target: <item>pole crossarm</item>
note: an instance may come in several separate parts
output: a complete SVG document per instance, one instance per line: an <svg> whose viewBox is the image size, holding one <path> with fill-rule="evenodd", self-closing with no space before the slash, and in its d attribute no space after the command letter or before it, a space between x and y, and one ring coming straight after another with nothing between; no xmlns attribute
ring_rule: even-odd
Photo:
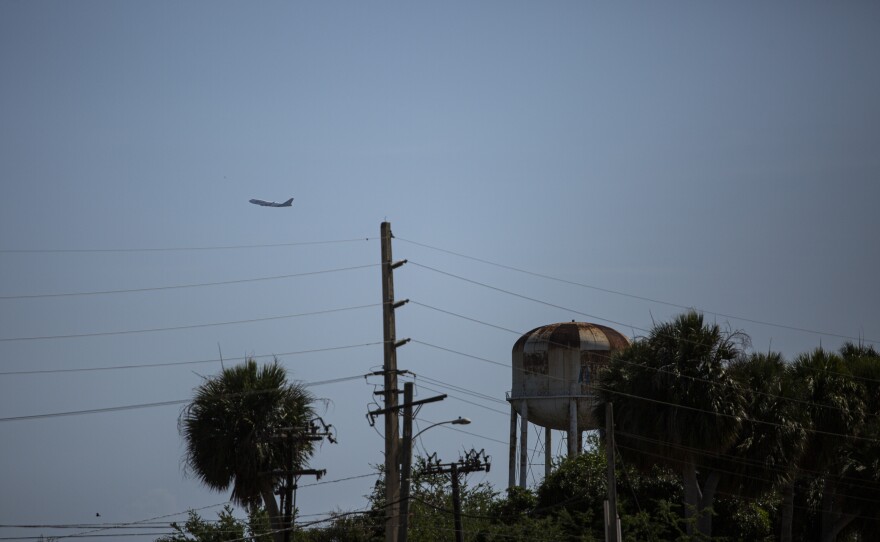
<svg viewBox="0 0 880 542"><path fill-rule="evenodd" d="M401 410L408 406L419 406L425 404L442 400L448 397L445 393L442 395L407 403L402 403L392 407L389 407L368 412L368 416L373 420L378 416L386 414L393 410Z"/></svg>
<svg viewBox="0 0 880 542"><path fill-rule="evenodd" d="M271 473L279 475L289 475L298 477L303 475L314 476L319 480L326 475L326 469L295 469L293 470L273 470Z"/></svg>

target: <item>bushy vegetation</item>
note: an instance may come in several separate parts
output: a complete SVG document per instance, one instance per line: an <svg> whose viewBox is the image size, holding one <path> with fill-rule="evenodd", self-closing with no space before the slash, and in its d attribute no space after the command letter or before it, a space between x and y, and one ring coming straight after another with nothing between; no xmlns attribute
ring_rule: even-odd
<svg viewBox="0 0 880 542"><path fill-rule="evenodd" d="M616 451L620 460L616 466L619 511L624 541L728 542L749 541L859 542L876 539L880 528L880 354L872 347L846 343L838 353L817 349L788 362L778 353L748 354L748 337L705 322L700 314L691 312L656 326L649 335L616 354L598 378L595 418L603 422L606 404L614 403ZM604 541L603 504L606 498L605 428L588 438L583 454L556 462L552 474L533 490L514 488L501 492L485 483L471 485L461 477L461 505L465 540L472 542ZM422 459L414 467L408 534L412 542L454 540L453 503L448 474L424 474ZM306 542L379 541L384 539L384 488L380 479L369 499L369 512L340 514L329 521L296 529L293 539ZM222 540L195 515L177 533L160 541ZM234 522L228 509L219 517L223 532L247 533L247 524Z"/></svg>

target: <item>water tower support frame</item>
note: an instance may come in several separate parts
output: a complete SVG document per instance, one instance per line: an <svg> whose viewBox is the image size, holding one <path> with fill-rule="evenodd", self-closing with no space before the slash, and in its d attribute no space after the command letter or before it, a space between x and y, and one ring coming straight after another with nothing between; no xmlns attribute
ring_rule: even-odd
<svg viewBox="0 0 880 542"><path fill-rule="evenodd" d="M516 484L516 459L517 437L517 428L518 416L515 408L513 402L511 402L510 434L509 447L509 478L508 487L513 488Z"/></svg>
<svg viewBox="0 0 880 542"><path fill-rule="evenodd" d="M551 474L552 466L552 430L547 427L544 428L545 438L545 470L544 479L547 480Z"/></svg>
<svg viewBox="0 0 880 542"><path fill-rule="evenodd" d="M521 488L525 489L527 485L528 451L528 401L522 399L520 411L521 430L520 441L520 477L519 484Z"/></svg>

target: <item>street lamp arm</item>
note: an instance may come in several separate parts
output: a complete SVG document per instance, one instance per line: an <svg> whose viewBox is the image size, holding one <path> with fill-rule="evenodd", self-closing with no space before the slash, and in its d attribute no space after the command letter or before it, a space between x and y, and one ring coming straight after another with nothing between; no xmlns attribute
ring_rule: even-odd
<svg viewBox="0 0 880 542"><path fill-rule="evenodd" d="M459 417L458 419L452 420L443 421L435 423L421 430L411 437L411 441L415 441L417 437L426 431L434 427L445 424L462 425L466 425L471 423L471 419Z"/></svg>

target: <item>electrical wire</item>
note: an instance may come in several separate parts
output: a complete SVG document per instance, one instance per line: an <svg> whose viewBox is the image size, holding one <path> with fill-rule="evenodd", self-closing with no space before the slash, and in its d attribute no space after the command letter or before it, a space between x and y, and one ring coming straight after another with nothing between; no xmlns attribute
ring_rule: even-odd
<svg viewBox="0 0 880 542"><path fill-rule="evenodd" d="M443 351L467 357L505 368L510 370L511 365L480 357L454 350L449 348L436 345L415 339L411 339L411 342Z"/></svg>
<svg viewBox="0 0 880 542"><path fill-rule="evenodd" d="M419 306L442 313L453 316L489 327L508 332L520 334L522 332L505 327L483 321L446 310L411 299L410 298L409 303L414 305Z"/></svg>
<svg viewBox="0 0 880 542"><path fill-rule="evenodd" d="M10 541L15 540L52 540L64 538L97 538L120 537L143 536L163 536L173 534L173 531L156 531L158 532L136 533L118 533L96 534L79 535L77 534L46 537L42 535L34 536L22 536L0 537L0 540L6 540Z"/></svg>
<svg viewBox="0 0 880 542"><path fill-rule="evenodd" d="M142 520L128 523L124 523L120 525L136 525L142 523L151 522L160 519L169 518L186 514L190 512L195 512L226 505L230 503L228 500L223 502L175 513L156 516ZM111 529L112 528L102 528L81 533L72 536L82 536ZM55 537L56 538L67 538L71 535L67 536Z"/></svg>
<svg viewBox="0 0 880 542"><path fill-rule="evenodd" d="M50 413L20 416L4 417L0 418L0 423L60 417L83 415L123 411L174 405L180 405L189 402L189 399L177 400L119 406L82 410Z"/></svg>
<svg viewBox="0 0 880 542"><path fill-rule="evenodd" d="M146 292L206 287L287 279L370 268L379 266L381 264L367 264L355 266L283 275L202 283L197 283L138 288L77 292L10 295L0 296L0 300L37 299L83 296L89 296Z"/></svg>
<svg viewBox="0 0 880 542"><path fill-rule="evenodd" d="M123 253L156 252L203 251L249 249L277 248L300 246L306 246L376 241L376 237L360 237L346 239L263 244L212 246L169 247L127 248L114 248L104 249L94 248L72 249L0 249L0 253L9 254L48 254L71 253Z"/></svg>
<svg viewBox="0 0 880 542"><path fill-rule="evenodd" d="M417 378L446 388L470 395L476 398L491 402L507 405L507 401L498 398L494 396L488 395L442 381L426 376L422 372L418 373L414 373Z"/></svg>
<svg viewBox="0 0 880 542"><path fill-rule="evenodd" d="M785 427L781 424L745 417L740 417L732 415L713 412L686 405L676 404L652 398L635 395L600 387L596 382L592 384L594 389L632 398L684 409L718 416L735 418L753 423ZM875 439L818 430L816 429L806 428L805 431L823 435L849 438L876 443L880 443L880 439ZM489 362L499 366L503 364L461 352L456 351L442 347L437 347L445 350L471 358ZM785 400L785 397L768 394L773 397ZM548 374L546 378L552 378ZM817 402L815 406L821 406ZM556 379L562 380L561 376Z"/></svg>
<svg viewBox="0 0 880 542"><path fill-rule="evenodd" d="M445 392L449 397L465 403L497 413L506 416L509 414L493 408L471 401L446 392ZM426 386L422 383L421 387L429 391L437 393L444 393L443 391Z"/></svg>
<svg viewBox="0 0 880 542"><path fill-rule="evenodd" d="M395 236L395 239L408 243L474 261L524 274L557 282L635 299L652 303L664 305L684 310L691 310L722 317L751 323L817 335L821 335L856 341L873 343L878 344L880 340L868 339L841 334L816 330L790 325L770 322L748 317L733 315L665 301L569 280L508 265L502 264L484 259L437 247Z"/></svg>
<svg viewBox="0 0 880 542"><path fill-rule="evenodd" d="M184 404L191 402L191 398L175 400L100 408L82 410L18 416L0 418L0 423L60 417L105 413ZM350 376L308 383L301 383L306 387L330 384L363 378L365 375L360 374ZM231 396L250 395L255 395L270 392L273 390L254 390L254 391L232 394L227 394Z"/></svg>
<svg viewBox="0 0 880 542"><path fill-rule="evenodd" d="M243 320L189 325L145 329L75 334L0 338L1 342L48 340L106 336L160 332L221 326L270 321L335 313L346 311L382 306L381 303L368 304L295 314L266 317Z"/></svg>
<svg viewBox="0 0 880 542"><path fill-rule="evenodd" d="M190 361L167 362L114 366L76 368L15 371L0 371L0 376L44 374L85 372L138 369L150 368L180 366L212 363L244 361L248 359L255 359L274 358L308 354L380 345L384 342L373 342L360 344L330 347L279 353L226 358L219 358Z"/></svg>
<svg viewBox="0 0 880 542"><path fill-rule="evenodd" d="M410 299L409 303L418 306L468 321L508 332L517 335L521 335L525 332L518 331L488 322L454 312L416 301ZM474 359L506 367L510 367L510 365L465 353L444 347L433 345L415 340L411 341L413 342L429 346ZM869 378L827 370L808 368L806 369L819 373L830 374L867 382L875 383L880 382L880 380ZM784 397L756 391L755 393L768 395L783 399L789 399ZM560 380L562 378L548 375L547 378ZM838 408L832 406L816 405L825 408ZM664 371L661 369L648 367L648 369L659 371ZM608 354L604 354L605 357L610 360L612 355ZM685 378L697 378L684 375L679 375ZM549 344L553 345L553 341L548 341ZM567 345L557 345L560 346L567 347ZM603 356L601 353L596 355ZM632 364L632 362L623 362Z"/></svg>
<svg viewBox="0 0 880 542"><path fill-rule="evenodd" d="M582 316L624 327L629 327L644 332L648 332L648 330L620 322L570 308L521 294L482 282L471 279L409 260L409 264L469 283L525 300L565 311Z"/></svg>

